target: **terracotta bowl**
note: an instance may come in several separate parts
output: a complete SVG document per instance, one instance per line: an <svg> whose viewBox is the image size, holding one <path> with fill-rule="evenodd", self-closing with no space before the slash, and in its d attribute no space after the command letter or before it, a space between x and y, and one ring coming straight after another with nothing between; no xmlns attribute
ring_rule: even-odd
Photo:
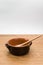
<svg viewBox="0 0 43 65"><path fill-rule="evenodd" d="M30 49L30 47L32 43L33 42L29 42L30 44L26 44L26 45L18 47L15 47L15 45L21 44L26 42L27 41L29 40L28 39L22 38L15 38L10 40L6 43L8 44L5 44L8 49L9 50L11 54L19 56L24 55L28 53Z"/></svg>

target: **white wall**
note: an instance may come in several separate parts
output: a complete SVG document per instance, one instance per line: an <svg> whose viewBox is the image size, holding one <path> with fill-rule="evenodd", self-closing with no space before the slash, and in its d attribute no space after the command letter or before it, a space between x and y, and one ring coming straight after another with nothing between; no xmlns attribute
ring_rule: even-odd
<svg viewBox="0 0 43 65"><path fill-rule="evenodd" d="M16 34L43 34L43 0L0 0L0 34L13 34L11 33Z"/></svg>

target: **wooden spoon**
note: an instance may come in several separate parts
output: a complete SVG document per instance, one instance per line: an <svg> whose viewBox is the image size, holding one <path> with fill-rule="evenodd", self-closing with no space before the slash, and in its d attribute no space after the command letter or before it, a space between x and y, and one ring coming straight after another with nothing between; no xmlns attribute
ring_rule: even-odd
<svg viewBox="0 0 43 65"><path fill-rule="evenodd" d="M41 37L41 35L29 41L27 41L21 44L17 45L14 46L16 47L20 47L27 44L31 44L29 42L33 41L40 37Z"/></svg>

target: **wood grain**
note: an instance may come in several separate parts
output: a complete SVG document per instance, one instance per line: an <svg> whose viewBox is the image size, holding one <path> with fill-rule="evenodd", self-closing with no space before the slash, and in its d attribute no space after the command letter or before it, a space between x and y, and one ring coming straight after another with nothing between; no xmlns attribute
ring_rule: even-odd
<svg viewBox="0 0 43 65"><path fill-rule="evenodd" d="M30 51L27 55L21 56L14 56L11 54L10 54L8 50L5 46L5 45L9 39L20 37L27 38L30 40L38 36L39 35L0 35L0 65L43 65L43 35L39 38L33 41L32 43L33 43L31 47L30 46Z"/></svg>

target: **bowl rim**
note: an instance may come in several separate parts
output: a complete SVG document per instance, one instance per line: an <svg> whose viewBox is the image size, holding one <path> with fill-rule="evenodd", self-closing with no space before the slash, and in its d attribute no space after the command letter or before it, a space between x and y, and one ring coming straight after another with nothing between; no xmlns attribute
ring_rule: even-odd
<svg viewBox="0 0 43 65"><path fill-rule="evenodd" d="M28 44L21 46L17 47L12 45L8 43L5 43L12 47L17 48L24 47L28 46L32 43L32 41L29 42L30 44Z"/></svg>
<svg viewBox="0 0 43 65"><path fill-rule="evenodd" d="M18 48L23 47L29 46L32 42L33 41L28 42L30 43L28 46L28 44L21 46L17 47L10 44L9 43L9 41L13 40L14 39L18 39L19 38L13 38L12 40L11 38L6 44L7 44L12 47ZM27 41L30 39L25 38L20 38L21 39L23 39ZM24 41L24 43L25 43L25 42Z"/></svg>

